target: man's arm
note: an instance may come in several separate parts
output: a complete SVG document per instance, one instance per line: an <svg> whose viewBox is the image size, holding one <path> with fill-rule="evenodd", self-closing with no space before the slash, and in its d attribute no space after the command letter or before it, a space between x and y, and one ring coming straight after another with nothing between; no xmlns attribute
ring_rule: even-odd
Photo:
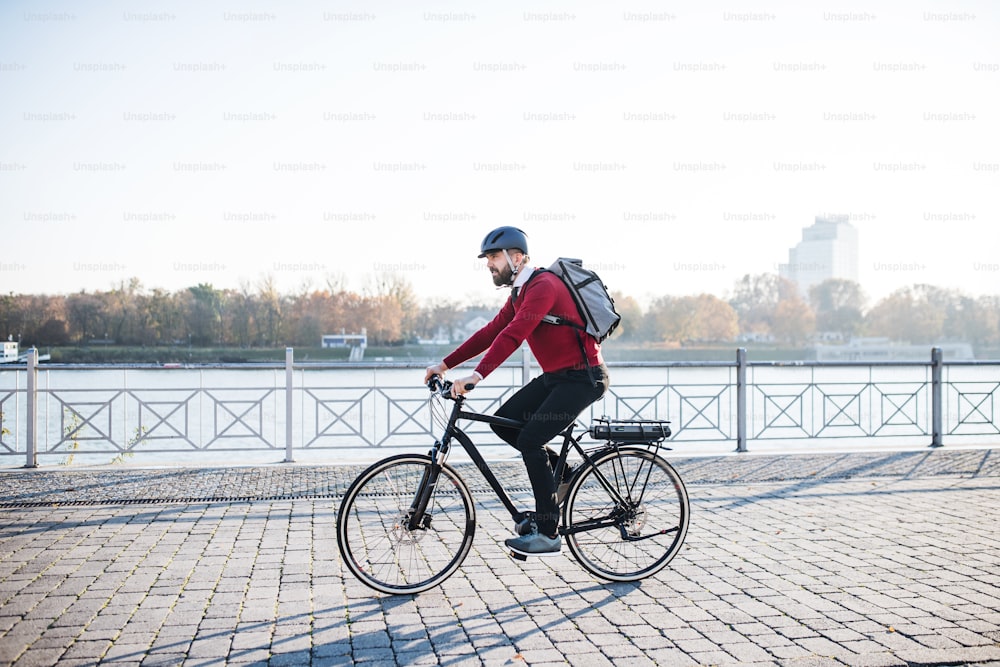
<svg viewBox="0 0 1000 667"><path fill-rule="evenodd" d="M479 354L488 348L497 335L514 316L514 311L509 298L494 319L470 337L438 364L427 367L425 374L424 383L426 384L432 375L443 376L447 370ZM483 375L474 371L473 376L468 378L464 378L462 384L475 384L483 379Z"/></svg>
<svg viewBox="0 0 1000 667"><path fill-rule="evenodd" d="M486 325L471 336L454 351L445 357L441 363L448 368L453 368L463 362L476 356L489 348L497 336L515 316L514 310L509 298L497 315Z"/></svg>

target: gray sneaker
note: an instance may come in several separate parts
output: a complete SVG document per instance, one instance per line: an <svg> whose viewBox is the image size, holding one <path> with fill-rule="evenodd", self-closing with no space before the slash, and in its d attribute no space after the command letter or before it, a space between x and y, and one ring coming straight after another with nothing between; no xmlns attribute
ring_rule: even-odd
<svg viewBox="0 0 1000 667"><path fill-rule="evenodd" d="M505 540L505 544L514 554L522 557L531 556L555 556L559 554L561 550L561 536L549 537L539 533L536 527L530 534L516 538L510 538Z"/></svg>

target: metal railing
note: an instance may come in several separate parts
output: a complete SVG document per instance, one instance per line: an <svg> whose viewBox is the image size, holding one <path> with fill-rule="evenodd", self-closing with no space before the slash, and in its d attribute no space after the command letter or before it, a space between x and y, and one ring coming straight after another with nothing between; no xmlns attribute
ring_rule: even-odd
<svg viewBox="0 0 1000 667"><path fill-rule="evenodd" d="M37 351L30 350L27 363L0 372L0 461L23 456L26 467L37 467L40 456L70 458L91 455L126 457L137 453L156 454L165 462L190 461L190 454L209 452L236 458L238 452L266 452L290 462L307 453L397 448L420 449L434 436L426 389L413 380L423 364L297 364L289 347L284 364L247 364L189 368L179 374L172 369L130 366L37 366ZM861 445L892 440L929 445L1000 443L996 417L1000 390L1000 361L944 361L940 348L933 348L928 362L748 362L742 347L733 362L611 363L612 389L580 418L583 423L597 416L671 420L675 434L672 442L724 446L746 453L750 443L849 441ZM491 412L531 377L532 361L525 348L520 363L503 367L470 396L470 408ZM500 443L485 426L472 425L480 440Z"/></svg>

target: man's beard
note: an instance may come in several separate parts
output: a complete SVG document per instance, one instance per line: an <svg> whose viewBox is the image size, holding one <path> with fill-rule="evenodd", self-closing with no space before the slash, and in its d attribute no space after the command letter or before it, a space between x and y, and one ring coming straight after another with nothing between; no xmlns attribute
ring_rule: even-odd
<svg viewBox="0 0 1000 667"><path fill-rule="evenodd" d="M494 284L498 287L508 286L513 284L513 272L509 266L506 266L497 272L491 272Z"/></svg>

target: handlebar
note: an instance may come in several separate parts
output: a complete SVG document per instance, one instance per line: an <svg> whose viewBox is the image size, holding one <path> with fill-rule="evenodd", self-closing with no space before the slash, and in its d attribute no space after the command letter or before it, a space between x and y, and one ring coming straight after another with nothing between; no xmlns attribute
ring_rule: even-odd
<svg viewBox="0 0 1000 667"><path fill-rule="evenodd" d="M433 393L437 393L443 397L447 398L451 398L451 389L454 383L450 381L445 381L437 374L431 376L427 383L429 390ZM475 385L471 383L467 383L465 386L466 391L470 391L474 389Z"/></svg>
<svg viewBox="0 0 1000 667"><path fill-rule="evenodd" d="M450 392L451 382L443 381L441 377L435 374L431 376L427 383L429 390L433 393L438 393L442 392L447 388Z"/></svg>

